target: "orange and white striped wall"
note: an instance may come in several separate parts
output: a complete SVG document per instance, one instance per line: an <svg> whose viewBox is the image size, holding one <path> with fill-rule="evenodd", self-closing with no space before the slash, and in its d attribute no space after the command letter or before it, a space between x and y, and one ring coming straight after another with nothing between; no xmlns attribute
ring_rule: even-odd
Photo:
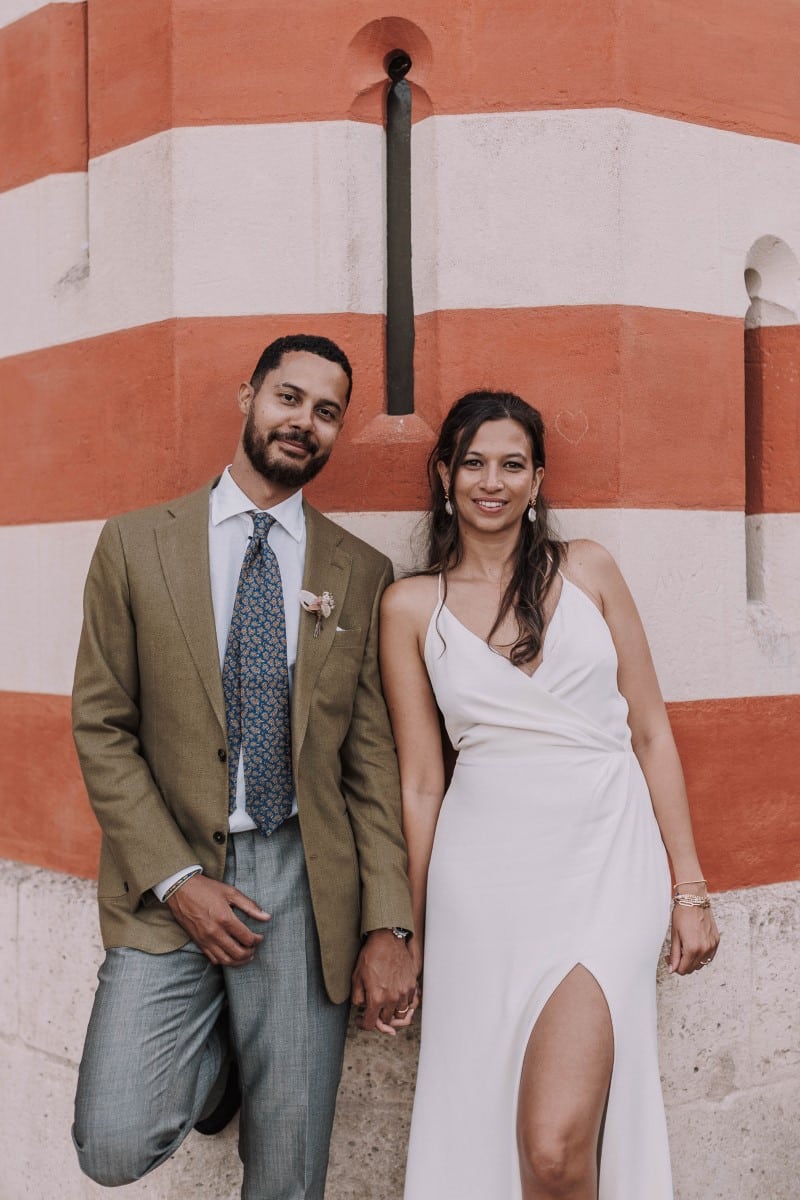
<svg viewBox="0 0 800 1200"><path fill-rule="evenodd" d="M703 864L717 898L724 938L715 968L690 981L661 980L662 1055L679 1200L789 1200L797 1173L788 1114L800 1099L795 995L800 987L800 758L800 205L800 14L792 0L762 6L751 0L577 0L568 7L515 0L405 0L400 17L369 0L296 0L290 8L265 0L141 0L136 4L0 0L0 384L4 435L0 522L0 796L0 1053L0 1196L100 1194L78 1176L65 1131L98 952L91 892L99 840L71 747L68 703L85 571L104 518L196 487L228 462L238 431L235 391L268 340L288 331L324 332L342 343L354 361L355 391L344 434L311 499L408 568L415 562L414 531L425 504L424 461L439 419L460 392L482 385L516 390L543 410L549 432L548 490L565 536L595 536L616 554L642 610L687 773ZM383 342L385 319L385 54L400 47L413 57L412 195L416 413L386 415ZM408 1093L387 1082L413 1069L413 1041L389 1051L353 1043L334 1145L330 1195L398 1196ZM237 1194L231 1139L187 1148L156 1178L131 1190L146 1198L214 1186L214 1196ZM381 1143L381 1187L354 1161L349 1142ZM373 1054L387 1064L387 1081L375 1091Z"/></svg>

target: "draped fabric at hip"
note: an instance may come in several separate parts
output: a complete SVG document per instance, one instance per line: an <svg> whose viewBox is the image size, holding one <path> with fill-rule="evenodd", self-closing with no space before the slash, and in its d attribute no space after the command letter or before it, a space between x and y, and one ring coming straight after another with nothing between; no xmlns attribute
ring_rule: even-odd
<svg viewBox="0 0 800 1200"><path fill-rule="evenodd" d="M223 669L223 684L228 732L230 810L235 806L239 756L243 755L246 810L262 834L269 835L291 814L293 795L288 672L283 589L278 562L266 538L275 518L267 513L254 512L254 530L244 556L234 604Z"/></svg>

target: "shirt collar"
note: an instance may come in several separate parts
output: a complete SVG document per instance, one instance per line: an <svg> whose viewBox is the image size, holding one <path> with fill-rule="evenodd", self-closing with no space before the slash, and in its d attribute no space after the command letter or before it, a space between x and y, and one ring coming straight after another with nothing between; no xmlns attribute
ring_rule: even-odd
<svg viewBox="0 0 800 1200"><path fill-rule="evenodd" d="M285 500L265 510L259 510L235 482L230 473L230 468L226 467L211 495L211 521L213 527L230 518L255 511L268 511L296 542L302 542L305 523L304 519L302 490L298 490Z"/></svg>

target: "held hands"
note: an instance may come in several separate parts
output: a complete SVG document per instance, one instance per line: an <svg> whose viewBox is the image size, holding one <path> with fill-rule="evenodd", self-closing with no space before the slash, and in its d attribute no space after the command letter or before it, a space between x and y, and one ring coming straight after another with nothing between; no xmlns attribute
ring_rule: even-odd
<svg viewBox="0 0 800 1200"><path fill-rule="evenodd" d="M252 932L234 913L234 907L253 919L267 922L271 917L238 889L198 873L180 887L166 902L176 920L213 964L228 966L242 965L252 961L257 946L263 939L263 935Z"/></svg>
<svg viewBox="0 0 800 1200"><path fill-rule="evenodd" d="M360 953L353 973L351 997L353 1004L363 1009L356 1022L360 1029L371 1031L376 1029L391 1036L396 1036L396 1029L410 1024L417 1006L417 971L406 944L386 928L369 933Z"/></svg>

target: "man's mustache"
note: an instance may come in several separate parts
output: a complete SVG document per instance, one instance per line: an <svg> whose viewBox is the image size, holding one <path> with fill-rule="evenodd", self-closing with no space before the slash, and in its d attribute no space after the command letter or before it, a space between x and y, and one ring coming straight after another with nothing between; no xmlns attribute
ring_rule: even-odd
<svg viewBox="0 0 800 1200"><path fill-rule="evenodd" d="M310 434L301 432L295 433L282 433L278 431L273 431L268 436L267 440L268 444L278 440L285 442L291 442L301 446L313 455L317 453L319 447Z"/></svg>

